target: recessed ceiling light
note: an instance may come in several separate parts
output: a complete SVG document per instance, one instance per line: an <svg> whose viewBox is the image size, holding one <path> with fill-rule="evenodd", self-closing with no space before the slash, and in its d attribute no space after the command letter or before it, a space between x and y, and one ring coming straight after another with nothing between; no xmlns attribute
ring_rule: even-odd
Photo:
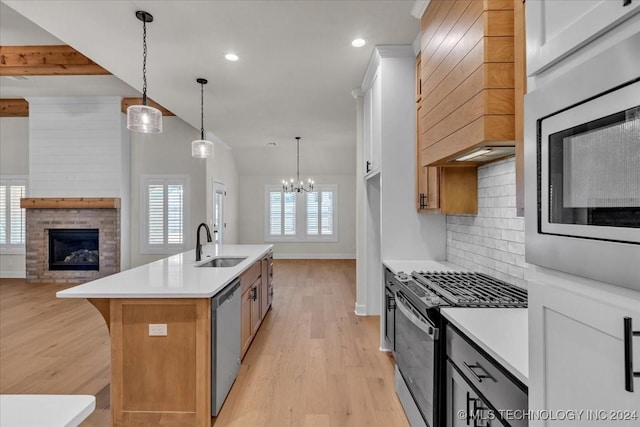
<svg viewBox="0 0 640 427"><path fill-rule="evenodd" d="M361 38L356 38L358 39L354 39L351 43L353 47L361 47L365 45L366 43L366 41L365 40Z"/></svg>
<svg viewBox="0 0 640 427"><path fill-rule="evenodd" d="M230 61L232 61L234 62L239 60L239 57L236 55L232 53L229 53L225 55L225 58Z"/></svg>

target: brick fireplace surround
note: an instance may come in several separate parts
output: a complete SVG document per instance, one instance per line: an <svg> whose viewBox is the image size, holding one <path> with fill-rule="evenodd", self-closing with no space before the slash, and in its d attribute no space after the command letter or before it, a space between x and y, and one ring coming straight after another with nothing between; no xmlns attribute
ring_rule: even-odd
<svg viewBox="0 0 640 427"><path fill-rule="evenodd" d="M120 230L121 226L119 198L22 198L21 207L26 208L26 281L32 283L54 282L59 283L82 283L113 274L120 271ZM83 271L75 270L55 271L49 270L49 230L53 228L85 228L98 229L99 249L99 271Z"/></svg>

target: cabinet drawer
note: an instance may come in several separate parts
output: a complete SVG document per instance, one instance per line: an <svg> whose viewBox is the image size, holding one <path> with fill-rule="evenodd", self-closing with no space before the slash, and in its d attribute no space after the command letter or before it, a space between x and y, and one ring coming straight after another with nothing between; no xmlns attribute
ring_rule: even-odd
<svg viewBox="0 0 640 427"><path fill-rule="evenodd" d="M247 289L249 289L253 283L257 280L257 278L261 276L261 261L257 261L247 270L241 275L241 290L243 294Z"/></svg>
<svg viewBox="0 0 640 427"><path fill-rule="evenodd" d="M520 384L516 379L512 379L504 373L504 369L486 356L471 344L451 325L447 325L446 334L447 357L463 375L469 383L477 389L484 397L490 403L498 410L528 410L528 398L526 387ZM526 420L515 420L507 419L508 423L513 426L526 425Z"/></svg>

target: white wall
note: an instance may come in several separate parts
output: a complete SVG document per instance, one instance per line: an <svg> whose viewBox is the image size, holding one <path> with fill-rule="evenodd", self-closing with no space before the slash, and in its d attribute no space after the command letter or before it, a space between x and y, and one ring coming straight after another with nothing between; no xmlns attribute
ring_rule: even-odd
<svg viewBox="0 0 640 427"><path fill-rule="evenodd" d="M28 175L29 118L19 117L4 117L0 119L0 175ZM0 257L0 277L25 277L25 254L2 254Z"/></svg>
<svg viewBox="0 0 640 427"><path fill-rule="evenodd" d="M524 217L516 217L515 158L505 160L489 164L478 168L478 215L447 215L447 260L470 270L482 272L518 286L525 287L524 273L525 267L524 255L525 251L524 240Z"/></svg>
<svg viewBox="0 0 640 427"><path fill-rule="evenodd" d="M224 220L226 223L226 227L224 231L224 244L236 244L239 240L238 231L239 227L238 212L238 206L240 193L239 186L239 177L233 152L230 147L223 143L218 141L213 135L207 133L206 138L214 142L214 158L206 160L206 222L211 228L213 225L214 182L224 183L226 190L226 194L224 204Z"/></svg>
<svg viewBox="0 0 640 427"><path fill-rule="evenodd" d="M63 98L49 97L47 98L29 98L29 181L28 196L33 197L121 197L121 188L130 184L122 179L123 168L128 165L121 160L129 155L126 145L122 146L121 114L121 97L97 97Z"/></svg>
<svg viewBox="0 0 640 427"><path fill-rule="evenodd" d="M178 117L163 117L163 132L159 134L145 134L131 133L132 161L131 175L132 179L131 192L131 233L132 237L131 254L131 263L133 267L166 257L166 255L159 254L149 255L140 253L139 235L140 209L140 175L147 174L185 174L190 176L190 216L185 241L188 249L195 246L195 227L201 222L206 221L206 159L191 158L191 141L199 136L199 132Z"/></svg>
<svg viewBox="0 0 640 427"><path fill-rule="evenodd" d="M333 184L338 185L338 242L290 243L274 243L274 258L355 258L355 233L356 227L355 220L355 175L313 175L316 185ZM265 185L280 185L283 178L282 174L274 176L240 176L239 220L240 226L239 235L239 242L243 244L261 243L265 241L264 227L265 217Z"/></svg>

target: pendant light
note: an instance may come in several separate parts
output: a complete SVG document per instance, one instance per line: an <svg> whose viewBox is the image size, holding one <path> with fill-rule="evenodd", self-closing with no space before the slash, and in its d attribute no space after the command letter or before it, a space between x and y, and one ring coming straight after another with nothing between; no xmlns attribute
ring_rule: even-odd
<svg viewBox="0 0 640 427"><path fill-rule="evenodd" d="M146 23L153 21L153 17L150 13L143 11L137 11L136 16L143 24L143 88L142 105L132 105L127 108L127 128L132 131L143 133L162 133L162 112L156 108L147 105L147 91L146 68L147 53L146 34Z"/></svg>
<svg viewBox="0 0 640 427"><path fill-rule="evenodd" d="M213 157L213 142L204 139L204 134L204 124L203 126L204 118L203 112L204 96L204 90L203 92L204 85L208 83L207 79L201 78L197 78L195 81L201 85L201 139L192 141L192 157L199 158L209 158Z"/></svg>
<svg viewBox="0 0 640 427"><path fill-rule="evenodd" d="M283 191L286 193L297 192L295 193L309 192L313 191L314 185L314 181L309 178L306 187L304 182L300 180L300 141L301 137L294 137L297 141L297 174L295 182L292 177L288 183L286 180L282 180L283 187Z"/></svg>

